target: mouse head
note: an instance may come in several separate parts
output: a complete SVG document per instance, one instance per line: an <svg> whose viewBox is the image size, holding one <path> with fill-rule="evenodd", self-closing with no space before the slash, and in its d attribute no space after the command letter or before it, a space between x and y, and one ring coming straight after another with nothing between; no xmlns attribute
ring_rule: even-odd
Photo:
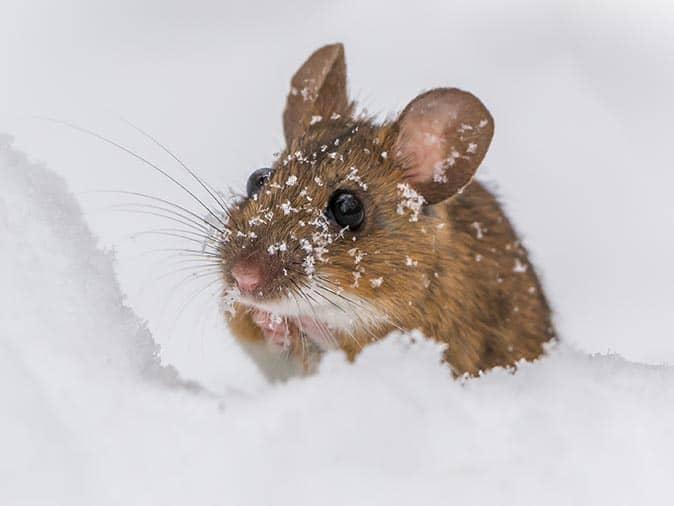
<svg viewBox="0 0 674 506"><path fill-rule="evenodd" d="M433 210L433 205L453 197L468 185L487 151L493 132L493 120L485 107L475 96L457 89L441 88L423 93L410 102L396 120L379 124L368 118L354 115L354 104L348 99L344 53L341 43L324 47L314 52L293 76L283 117L286 148L269 168L256 170L247 181L247 197L230 210L230 233L220 246L224 278L228 285L238 288L239 302L283 317L313 317L335 330L349 331L352 327L384 325L409 302L423 297L432 281L435 262L434 245L438 233L447 234L446 223Z"/></svg>

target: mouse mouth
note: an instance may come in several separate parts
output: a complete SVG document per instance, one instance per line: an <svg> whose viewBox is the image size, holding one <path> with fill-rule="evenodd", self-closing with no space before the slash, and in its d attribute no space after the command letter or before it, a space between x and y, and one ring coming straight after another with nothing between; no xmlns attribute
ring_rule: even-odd
<svg viewBox="0 0 674 506"><path fill-rule="evenodd" d="M272 300L265 300L244 296L238 301L250 308L254 314L268 315L278 323L278 319L290 321L299 325L312 322L332 331L352 329L358 322L357 314L347 307L333 305L324 301L315 301L307 300L301 297L289 298L289 297Z"/></svg>
<svg viewBox="0 0 674 506"><path fill-rule="evenodd" d="M329 327L325 321L306 316L283 316L259 309L253 309L251 313L252 320L260 329L267 340L281 345L285 347L290 346L291 342L291 336L294 332L298 332L300 337L308 338L312 343L318 346L321 350L325 351L339 348L339 342L334 329Z"/></svg>
<svg viewBox="0 0 674 506"><path fill-rule="evenodd" d="M369 303L352 294L340 293L324 293L308 290L302 293L271 300L245 296L241 296L238 302L249 308L254 321L263 331L266 337L276 337L280 334L289 332L289 326L314 337L323 338L328 341L334 341L334 334L352 334L357 331L363 330L388 320Z"/></svg>

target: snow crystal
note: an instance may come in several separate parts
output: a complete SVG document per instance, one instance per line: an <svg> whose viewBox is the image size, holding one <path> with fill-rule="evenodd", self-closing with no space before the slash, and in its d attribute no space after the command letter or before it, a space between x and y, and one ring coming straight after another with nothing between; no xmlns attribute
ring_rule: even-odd
<svg viewBox="0 0 674 506"><path fill-rule="evenodd" d="M230 316L234 316L234 306L237 301L240 297L240 292L238 287L234 286L224 291L222 303L221 307L222 311L229 314Z"/></svg>
<svg viewBox="0 0 674 506"><path fill-rule="evenodd" d="M305 252L310 253L312 252L313 248L310 242L306 238L302 238L299 242L301 247Z"/></svg>
<svg viewBox="0 0 674 506"><path fill-rule="evenodd" d="M479 239L483 239L484 235L484 231L480 222L474 222L470 225L475 229L476 233L476 238Z"/></svg>
<svg viewBox="0 0 674 506"><path fill-rule="evenodd" d="M315 260L314 256L310 254L310 255L305 256L304 260L302 265L305 273L309 276L313 275L315 272Z"/></svg>
<svg viewBox="0 0 674 506"><path fill-rule="evenodd" d="M313 90L308 87L305 87L298 91L301 95L304 101L307 101L312 100L314 94Z"/></svg>
<svg viewBox="0 0 674 506"><path fill-rule="evenodd" d="M433 172L433 181L437 183L443 184L448 182L447 171L447 167L444 162L440 162L434 167Z"/></svg>
<svg viewBox="0 0 674 506"><path fill-rule="evenodd" d="M514 262L513 272L518 273L523 273L527 271L527 265L522 262L519 258L516 258Z"/></svg>
<svg viewBox="0 0 674 506"><path fill-rule="evenodd" d="M323 241L315 240L315 244L316 244L313 248L313 253L316 259L321 262L326 262L327 260L328 259L324 256L327 254L328 250L325 246L321 245Z"/></svg>
<svg viewBox="0 0 674 506"><path fill-rule="evenodd" d="M287 216L288 215L292 213L297 213L300 211L296 208L294 208L289 200L285 201L287 202L282 203L278 206L283 212L283 214Z"/></svg>
<svg viewBox="0 0 674 506"><path fill-rule="evenodd" d="M302 189L299 195L299 197L304 197L308 202L312 202L313 200L313 198L309 195L308 188L306 187Z"/></svg>
<svg viewBox="0 0 674 506"><path fill-rule="evenodd" d="M358 174L358 169L352 166L348 174L345 179L348 181L352 181L356 183L363 191L367 191L368 187L366 183L363 182L361 178Z"/></svg>
<svg viewBox="0 0 674 506"><path fill-rule="evenodd" d="M348 254L354 258L354 264L359 264L362 260L367 254L367 253L362 251L358 248L353 248L348 251Z"/></svg>
<svg viewBox="0 0 674 506"><path fill-rule="evenodd" d="M278 243L270 245L267 249L269 255L274 255L278 252L286 252L288 248L286 243L287 242L283 241Z"/></svg>
<svg viewBox="0 0 674 506"><path fill-rule="evenodd" d="M419 215L425 202L424 198L418 193L407 183L401 183L397 185L398 192L401 199L397 205L396 210L397 214L404 215L407 209L409 212L409 222L417 222Z"/></svg>

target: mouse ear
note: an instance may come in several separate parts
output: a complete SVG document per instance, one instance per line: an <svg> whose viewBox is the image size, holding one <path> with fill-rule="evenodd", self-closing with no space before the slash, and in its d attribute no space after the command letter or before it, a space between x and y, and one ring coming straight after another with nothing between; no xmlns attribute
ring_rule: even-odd
<svg viewBox="0 0 674 506"><path fill-rule="evenodd" d="M397 121L399 131L394 150L394 155L406 171L406 177L415 189L431 204L439 202L453 196L469 183L485 155L492 139L494 127L493 119L484 105L472 94L453 88L440 88L423 93L407 105Z"/></svg>
<svg viewBox="0 0 674 506"><path fill-rule="evenodd" d="M346 86L346 68L343 44L339 43L322 47L314 52L298 70L291 80L291 86L283 116L284 131L287 145L290 146L293 140L301 136L308 125L318 117L322 119L329 119L333 114L348 115L351 108L348 100Z"/></svg>

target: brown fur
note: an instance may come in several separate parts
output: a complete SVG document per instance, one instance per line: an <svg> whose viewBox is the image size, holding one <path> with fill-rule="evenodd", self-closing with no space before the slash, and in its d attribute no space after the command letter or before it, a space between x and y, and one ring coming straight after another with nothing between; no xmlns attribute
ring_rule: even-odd
<svg viewBox="0 0 674 506"><path fill-rule="evenodd" d="M323 48L309 58L310 70L303 66L293 79L292 88L297 91L310 76L320 76L309 100L298 101L299 92L291 91L284 119L289 147L275 160L273 174L257 198L243 201L231 210L230 226L235 233L221 247L224 280L230 285L233 281L229 272L234 262L250 258L263 264L268 280L258 297L265 300L297 296L312 279L322 281L325 291L309 294L317 304L328 296L358 321L352 330L331 332L339 345L352 359L368 343L381 338L393 330L421 330L425 335L447 344L445 359L456 374L474 374L495 366L511 366L521 359L532 360L544 352L544 343L555 337L549 309L540 284L525 251L496 199L480 183L470 180L487 149L492 132L485 136L474 165L459 165L459 175L445 184L445 199L439 196L436 186L425 192L428 182L413 186L434 204L425 206L414 222L415 212L398 205L404 200L399 185L411 182L408 165L415 162L401 157L405 112L397 121L378 124L368 118L352 118L352 105L346 100L343 49L340 45ZM333 192L338 188L353 190L365 205L366 215L362 227L355 232L341 231L333 223L325 235L331 241L322 261L315 261L315 273L309 275L303 267L307 254L299 242L322 230L310 221L320 218ZM239 340L263 341L261 330L253 323L245 305L237 304L229 325ZM293 327L291 355L310 369L320 353L303 339L298 327ZM368 301L384 319L374 322L360 320L366 312L354 299ZM456 90L436 90L436 93L468 95L470 107L484 107L470 95ZM268 247L285 242L288 249L269 254ZM295 210L285 215L281 210L286 202ZM259 220L268 210L274 214L270 220ZM316 98L326 92L330 94L318 104ZM294 185L286 184L290 176L298 178ZM477 108L468 111L477 118Z"/></svg>

